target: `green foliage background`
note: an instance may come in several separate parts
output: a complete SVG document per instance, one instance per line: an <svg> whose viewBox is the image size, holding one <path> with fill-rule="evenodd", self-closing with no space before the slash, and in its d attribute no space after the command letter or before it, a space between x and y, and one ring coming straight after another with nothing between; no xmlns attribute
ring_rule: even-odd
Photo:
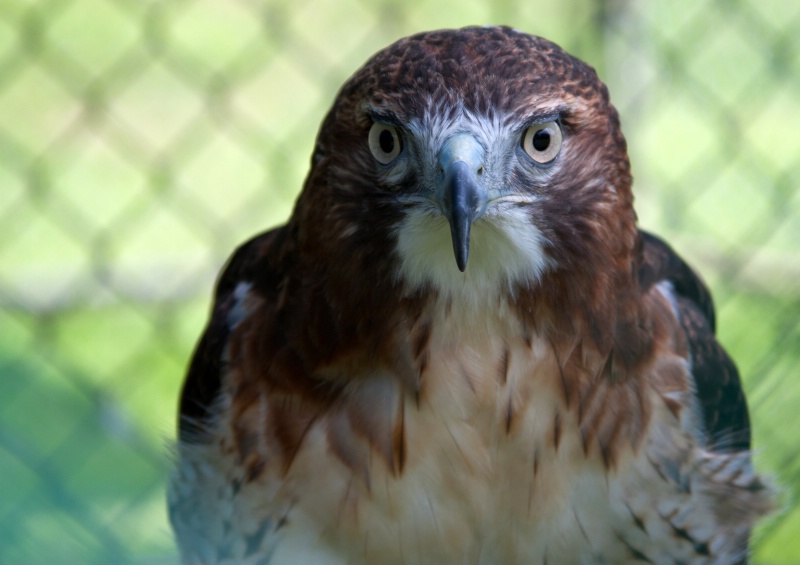
<svg viewBox="0 0 800 565"><path fill-rule="evenodd" d="M0 5L0 563L176 563L163 502L178 392L188 356L205 320L214 276L232 247L253 233L285 221L301 185L319 122L342 81L373 52L401 36L426 29L501 22L554 40L597 67L621 113L633 164L641 225L668 238L706 276L718 301L720 338L740 365L751 404L757 463L784 488L783 511L760 527L755 544L755 564L800 564L800 443L796 424L800 397L800 199L800 3L778 0L564 1L278 0L4 0Z"/></svg>

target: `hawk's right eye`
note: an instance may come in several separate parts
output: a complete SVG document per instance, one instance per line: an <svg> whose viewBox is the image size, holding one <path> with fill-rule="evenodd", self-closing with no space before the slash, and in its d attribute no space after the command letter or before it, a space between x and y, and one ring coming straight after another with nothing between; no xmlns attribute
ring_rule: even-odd
<svg viewBox="0 0 800 565"><path fill-rule="evenodd" d="M401 144L399 135L395 127L378 123L374 123L369 132L368 141L370 150L374 158L380 163L385 165L391 163L399 154L401 150Z"/></svg>

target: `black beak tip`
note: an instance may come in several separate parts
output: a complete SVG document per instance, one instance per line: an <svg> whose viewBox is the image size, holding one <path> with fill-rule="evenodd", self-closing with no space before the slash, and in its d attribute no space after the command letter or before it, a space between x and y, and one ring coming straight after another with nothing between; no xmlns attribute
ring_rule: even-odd
<svg viewBox="0 0 800 565"><path fill-rule="evenodd" d="M462 273L465 272L467 264L467 260L468 258L466 253L462 255L457 253L456 256L456 261L458 268Z"/></svg>
<svg viewBox="0 0 800 565"><path fill-rule="evenodd" d="M454 253L456 262L459 269L462 273L466 270L468 260L470 245L470 221L462 222L460 226L458 223L451 224L451 233Z"/></svg>

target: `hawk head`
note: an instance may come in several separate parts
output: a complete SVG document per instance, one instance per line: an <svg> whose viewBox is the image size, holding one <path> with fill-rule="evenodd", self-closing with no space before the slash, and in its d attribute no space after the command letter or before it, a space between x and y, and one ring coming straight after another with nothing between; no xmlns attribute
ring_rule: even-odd
<svg viewBox="0 0 800 565"><path fill-rule="evenodd" d="M506 292L515 297L539 288L563 298L579 288L581 281L591 282L596 295L620 285L615 270L627 272L636 237L629 164L617 114L594 70L547 40L502 27L473 27L424 33L405 38L376 54L343 86L319 133L308 179L292 220L302 246L328 277L344 276L351 290L353 277L371 277L363 283L378 288L401 285L407 293L432 291L465 304Z"/></svg>

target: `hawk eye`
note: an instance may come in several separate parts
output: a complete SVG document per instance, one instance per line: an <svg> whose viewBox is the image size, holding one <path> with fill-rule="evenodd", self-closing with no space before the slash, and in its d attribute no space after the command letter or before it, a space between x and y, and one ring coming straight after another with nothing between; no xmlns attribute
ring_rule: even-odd
<svg viewBox="0 0 800 565"><path fill-rule="evenodd" d="M536 162L542 164L546 164L552 162L559 153L562 143L562 133L559 125L555 122L551 121L534 125L527 128L524 133L522 140L522 146L525 152Z"/></svg>
<svg viewBox="0 0 800 565"><path fill-rule="evenodd" d="M377 123L374 123L369 131L368 142L370 150L374 158L380 163L385 165L390 163L399 155L401 148L400 138L395 127Z"/></svg>

